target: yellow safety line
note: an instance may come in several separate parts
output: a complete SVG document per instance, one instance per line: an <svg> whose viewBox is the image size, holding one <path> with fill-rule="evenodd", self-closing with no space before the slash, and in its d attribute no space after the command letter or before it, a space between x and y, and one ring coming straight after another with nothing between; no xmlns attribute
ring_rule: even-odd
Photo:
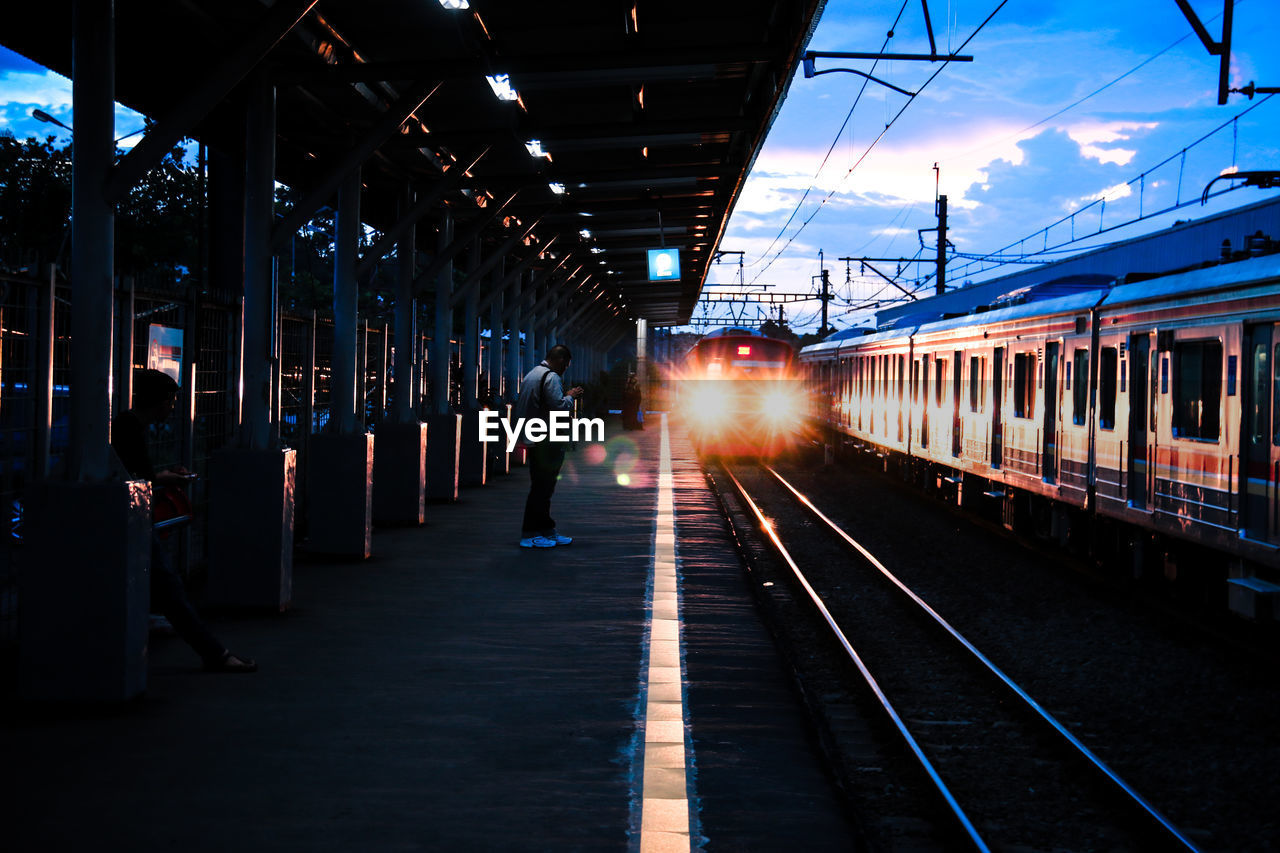
<svg viewBox="0 0 1280 853"><path fill-rule="evenodd" d="M641 808L640 853L664 853L691 849L680 644L681 640L677 588L674 513L674 485L667 417L661 416L661 445L653 567L647 701L644 726L645 735Z"/></svg>

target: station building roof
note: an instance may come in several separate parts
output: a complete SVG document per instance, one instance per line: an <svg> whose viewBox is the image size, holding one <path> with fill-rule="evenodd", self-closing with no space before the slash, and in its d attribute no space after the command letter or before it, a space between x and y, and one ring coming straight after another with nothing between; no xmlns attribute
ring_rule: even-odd
<svg viewBox="0 0 1280 853"><path fill-rule="evenodd" d="M267 67L277 86L277 177L299 197L322 190L352 151L375 139L373 153L363 160L362 219L380 231L393 226L406 182L428 189L454 177L441 203L454 209L459 234L489 218L479 237L493 247L516 237L515 257L540 254L533 268L573 255L560 269L579 290L590 282L621 319L645 318L652 326L687 323L746 176L778 110L825 0L557 0L553 2L398 0L142 0L116 4L116 100L162 122L210 86L218 97L182 132L223 150L243 149L246 77ZM60 73L71 76L72 0L45 0L8 9L0 43ZM650 282L646 251L664 246L681 250L679 278ZM272 25L293 16L296 23L242 70L235 61ZM419 238L418 246L432 252L435 242Z"/></svg>

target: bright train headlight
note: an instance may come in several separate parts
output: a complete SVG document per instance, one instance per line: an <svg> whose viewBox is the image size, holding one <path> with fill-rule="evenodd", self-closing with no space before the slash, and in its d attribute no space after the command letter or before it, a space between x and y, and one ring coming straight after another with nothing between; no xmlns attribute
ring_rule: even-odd
<svg viewBox="0 0 1280 853"><path fill-rule="evenodd" d="M800 392L795 388L788 386L783 386L771 389L761 396L761 413L768 423L776 427L792 423L801 415L803 402Z"/></svg>
<svg viewBox="0 0 1280 853"><path fill-rule="evenodd" d="M726 420L730 402L730 394L716 382L698 382L695 389L686 399L686 410L693 421L703 427L718 426Z"/></svg>

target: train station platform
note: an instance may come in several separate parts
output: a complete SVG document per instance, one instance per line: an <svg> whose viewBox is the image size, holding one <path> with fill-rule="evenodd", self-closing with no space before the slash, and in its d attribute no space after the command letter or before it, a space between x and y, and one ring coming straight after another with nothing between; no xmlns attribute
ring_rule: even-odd
<svg viewBox="0 0 1280 853"><path fill-rule="evenodd" d="M853 846L842 802L825 775L780 658L759 619L727 530L679 425L655 414L644 432L621 432L612 421L604 444L583 444L569 454L552 508L563 533L576 537L571 547L519 549L519 522L529 481L524 468L462 492L457 503L430 505L424 527L379 529L366 562L320 562L300 556L294 569L294 606L281 616L213 615L211 623L226 644L260 662L256 675L202 674L195 654L176 638L152 639L149 687L143 699L107 712L7 708L0 742L9 778L3 846L8 850L398 850L847 850Z"/></svg>

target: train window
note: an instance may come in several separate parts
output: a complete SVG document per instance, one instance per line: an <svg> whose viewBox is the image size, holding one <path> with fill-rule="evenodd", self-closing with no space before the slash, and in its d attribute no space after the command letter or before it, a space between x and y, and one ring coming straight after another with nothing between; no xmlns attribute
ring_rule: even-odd
<svg viewBox="0 0 1280 853"><path fill-rule="evenodd" d="M1087 417L1088 391L1089 350L1085 348L1076 348L1073 355L1075 379L1075 387L1072 394L1073 406L1072 420L1074 425L1085 425ZM1072 366L1068 365L1069 371Z"/></svg>
<svg viewBox="0 0 1280 853"><path fill-rule="evenodd" d="M922 393L921 400L923 404L927 407L929 392L929 356L926 354L921 357L921 389Z"/></svg>
<svg viewBox="0 0 1280 853"><path fill-rule="evenodd" d="M1035 391L1037 374L1036 367L1037 358L1035 352L1015 353L1013 366L1014 376L1014 401L1015 417L1032 418L1034 414L1035 400Z"/></svg>
<svg viewBox="0 0 1280 853"><path fill-rule="evenodd" d="M935 368L935 392L936 396L935 401L936 405L941 406L943 402L946 363L944 359L940 357L934 358Z"/></svg>
<svg viewBox="0 0 1280 853"><path fill-rule="evenodd" d="M971 412L981 412L985 401L982 392L982 387L985 371L985 360L977 356L971 356L970 361L969 391Z"/></svg>
<svg viewBox="0 0 1280 853"><path fill-rule="evenodd" d="M1246 420L1248 443L1252 445L1261 444L1265 436L1271 432L1271 426L1267 420L1271 413L1266 403L1268 396L1268 383L1272 381L1272 371L1266 360L1270 355L1268 343L1264 341L1253 342L1249 375L1254 377L1254 384L1250 391L1249 404L1244 414Z"/></svg>
<svg viewBox="0 0 1280 853"><path fill-rule="evenodd" d="M1100 354L1098 387L1099 387L1099 428L1111 430L1115 428L1115 419L1117 392L1118 358L1118 350L1114 347L1106 347L1101 349Z"/></svg>
<svg viewBox="0 0 1280 853"><path fill-rule="evenodd" d="M1274 373L1272 393L1273 407L1272 426L1273 432L1273 445L1280 445L1280 345L1276 345L1273 355L1273 369Z"/></svg>
<svg viewBox="0 0 1280 853"><path fill-rule="evenodd" d="M1222 385L1222 344L1217 341L1176 341L1173 350L1173 433L1178 437L1217 441L1219 437L1219 414Z"/></svg>
<svg viewBox="0 0 1280 853"><path fill-rule="evenodd" d="M899 401L903 401L905 377L905 356L900 354L897 359L897 397Z"/></svg>
<svg viewBox="0 0 1280 853"><path fill-rule="evenodd" d="M918 403L919 399L919 383L920 361L917 359L912 361L911 384L911 395L912 403Z"/></svg>

